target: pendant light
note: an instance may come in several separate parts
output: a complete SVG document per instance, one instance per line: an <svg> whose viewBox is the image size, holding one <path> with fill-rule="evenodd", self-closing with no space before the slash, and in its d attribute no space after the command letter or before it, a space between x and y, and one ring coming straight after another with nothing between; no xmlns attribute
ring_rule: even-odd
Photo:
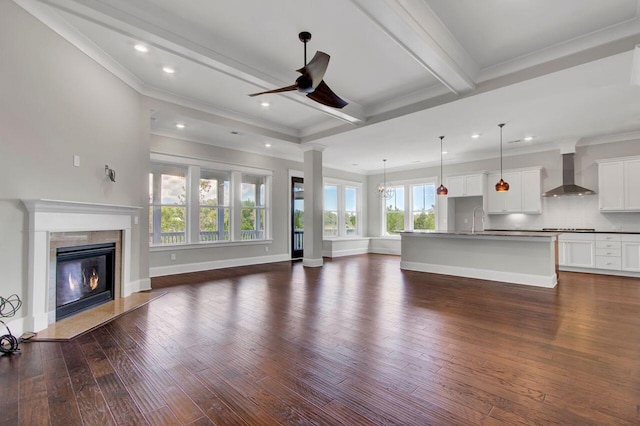
<svg viewBox="0 0 640 426"><path fill-rule="evenodd" d="M498 125L500 128L500 180L495 186L495 190L498 192L505 192L509 190L509 184L503 180L502 174L503 170L503 164L502 143L503 145L502 129L505 124L503 123Z"/></svg>
<svg viewBox="0 0 640 426"><path fill-rule="evenodd" d="M440 143L441 147L440 154L441 159L440 170L440 180L441 184L437 189L436 191L437 195L445 196L448 194L448 190L443 184L443 142L444 136L440 136Z"/></svg>
<svg viewBox="0 0 640 426"><path fill-rule="evenodd" d="M379 183L377 187L377 191L376 194L378 198L383 199L388 199L392 198L395 194L395 189L390 183L386 181L386 159L383 159L383 182Z"/></svg>

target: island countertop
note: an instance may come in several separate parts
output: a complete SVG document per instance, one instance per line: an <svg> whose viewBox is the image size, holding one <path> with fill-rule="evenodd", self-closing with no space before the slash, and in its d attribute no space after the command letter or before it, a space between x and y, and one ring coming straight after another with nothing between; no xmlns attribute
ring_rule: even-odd
<svg viewBox="0 0 640 426"><path fill-rule="evenodd" d="M444 237L480 237L502 237L511 238L515 237L534 238L543 238L556 237L563 232L547 231L517 231L497 230L477 231L473 232L469 231L449 231L427 230L419 230L417 231L401 231L399 234L409 236L423 236L427 237L431 236Z"/></svg>

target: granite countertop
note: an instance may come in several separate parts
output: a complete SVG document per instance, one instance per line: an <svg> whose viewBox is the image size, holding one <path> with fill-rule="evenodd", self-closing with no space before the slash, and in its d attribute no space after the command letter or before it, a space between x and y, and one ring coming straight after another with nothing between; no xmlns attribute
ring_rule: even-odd
<svg viewBox="0 0 640 426"><path fill-rule="evenodd" d="M526 231L504 230L489 230L470 232L472 231L447 231L425 230L419 231L403 231L399 234L404 234L431 235L436 236L440 235L447 236L487 236L510 237L547 237L560 235L563 232L547 231Z"/></svg>
<svg viewBox="0 0 640 426"><path fill-rule="evenodd" d="M509 231L514 232L524 232L531 233L535 232L542 233L547 233L551 232L559 234L566 233L583 233L606 234L640 234L640 231L632 231L602 230L560 230L556 231L530 230L524 230L492 229L488 229L483 232L505 232Z"/></svg>

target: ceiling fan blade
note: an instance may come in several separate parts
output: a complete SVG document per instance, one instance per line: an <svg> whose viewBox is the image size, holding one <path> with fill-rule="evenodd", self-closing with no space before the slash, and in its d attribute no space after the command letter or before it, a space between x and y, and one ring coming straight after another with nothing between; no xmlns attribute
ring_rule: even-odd
<svg viewBox="0 0 640 426"><path fill-rule="evenodd" d="M321 51L317 51L311 61L304 67L298 70L297 71L303 74L306 74L312 82L312 87L316 88L321 82L327 69L329 63L330 57L329 55Z"/></svg>
<svg viewBox="0 0 640 426"><path fill-rule="evenodd" d="M322 80L312 93L307 94L307 98L308 97L315 101L320 103L331 107L340 109L349 104L348 103L336 95Z"/></svg>
<svg viewBox="0 0 640 426"><path fill-rule="evenodd" d="M266 91L252 94L249 94L250 97L254 97L259 95L266 94L277 93L291 91L297 90L297 84L292 85L276 89Z"/></svg>

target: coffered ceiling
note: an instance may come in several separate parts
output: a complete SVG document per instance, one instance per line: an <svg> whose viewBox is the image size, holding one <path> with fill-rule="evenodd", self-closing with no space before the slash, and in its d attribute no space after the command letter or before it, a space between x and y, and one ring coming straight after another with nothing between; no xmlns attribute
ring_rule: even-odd
<svg viewBox="0 0 640 426"><path fill-rule="evenodd" d="M498 123L504 122L505 154L551 149L570 140L580 145L615 135L640 132L640 86L630 86L633 49L640 41L639 0L321 0L189 0L13 0L149 99L152 111L152 133L301 161L303 148L312 143L325 146L324 161L327 166L366 173L378 172L385 157L389 170L418 167L439 161L439 135L445 135L446 162L496 157L499 138ZM324 81L350 104L342 110L323 106L296 92L251 97L247 94L293 84L304 61L300 30L313 33L307 48L309 59L318 49L332 55ZM136 43L148 46L146 53L134 50ZM162 71L164 66L174 69L173 75Z"/></svg>

